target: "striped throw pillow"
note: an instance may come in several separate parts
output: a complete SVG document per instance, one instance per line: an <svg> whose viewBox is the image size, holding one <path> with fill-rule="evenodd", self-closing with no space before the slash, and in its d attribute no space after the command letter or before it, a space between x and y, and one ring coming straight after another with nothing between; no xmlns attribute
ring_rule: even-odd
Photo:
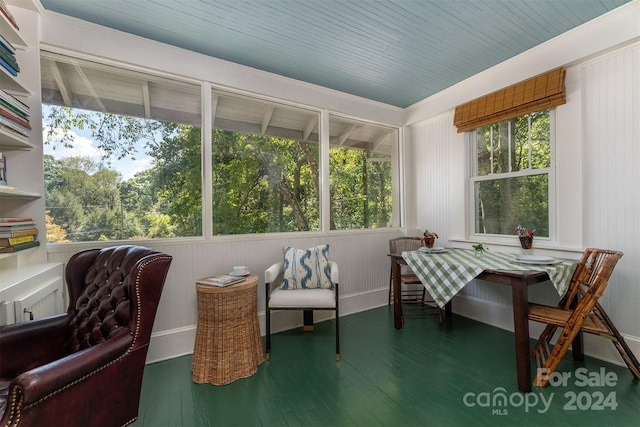
<svg viewBox="0 0 640 427"><path fill-rule="evenodd" d="M293 248L288 246L284 248L284 274L283 283L280 288L284 290L289 289L322 288L327 289L333 289L333 285L330 277L328 253L329 251L329 245L325 244L304 250Z"/></svg>

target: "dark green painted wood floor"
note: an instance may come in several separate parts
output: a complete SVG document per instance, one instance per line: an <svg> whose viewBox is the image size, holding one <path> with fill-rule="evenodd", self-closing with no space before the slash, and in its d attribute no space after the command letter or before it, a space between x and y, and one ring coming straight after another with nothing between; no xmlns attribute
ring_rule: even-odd
<svg viewBox="0 0 640 427"><path fill-rule="evenodd" d="M565 385L559 384L542 389L534 387L532 393L525 396L517 391L513 333L454 315L441 327L435 317L409 318L400 332L393 329L391 308L384 307L341 318L341 362L335 362L334 321L318 323L314 334L303 334L300 329L273 335L271 360L260 365L256 374L224 386L192 383L190 369L191 355L148 365L145 372L139 417L133 426L298 426L473 426L477 425L586 426L640 426L640 385L626 368L589 358L583 363L572 362L570 355L563 360L558 370L569 376ZM603 338L602 345L612 345Z"/></svg>

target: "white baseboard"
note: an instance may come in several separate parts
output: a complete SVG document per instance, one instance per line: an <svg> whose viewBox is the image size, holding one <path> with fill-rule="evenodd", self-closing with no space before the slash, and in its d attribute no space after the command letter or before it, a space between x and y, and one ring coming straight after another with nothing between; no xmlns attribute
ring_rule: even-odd
<svg viewBox="0 0 640 427"><path fill-rule="evenodd" d="M186 327L178 328L157 333L152 333L146 360L147 364L170 359L193 353L196 333L196 325Z"/></svg>
<svg viewBox="0 0 640 427"><path fill-rule="evenodd" d="M152 334L146 363L153 363L193 353L196 333L196 324L192 326L163 331ZM384 288L363 293L353 294L340 298L339 312L342 316L372 309L387 304L388 289ZM275 333L301 327L303 322L301 311L284 310L273 312L271 330ZM334 318L334 311L314 311L314 323ZM259 312L258 316L260 325L261 335L265 336L265 312Z"/></svg>
<svg viewBox="0 0 640 427"><path fill-rule="evenodd" d="M484 300L458 295L453 301L453 312L460 315L509 331L513 331L513 313L511 307L494 303ZM605 339L589 334L584 334L584 349L585 355L618 365L622 366L626 366L623 360L613 345ZM640 338L623 334L624 339L636 357L640 354ZM543 325L536 322L530 322L530 337L536 339L542 333Z"/></svg>
<svg viewBox="0 0 640 427"><path fill-rule="evenodd" d="M511 307L493 303L488 301L459 295L453 300L453 309L454 313L506 330L513 331L513 315ZM193 348L195 340L196 326L191 326L152 334L150 346L147 358L147 363L153 363L193 353ZM352 314L386 305L388 296L388 289L382 288L373 291L350 295L340 298L340 316ZM624 366L624 362L612 344L603 339L589 334L585 334L584 343L585 354L598 359L619 365ZM285 311L273 312L272 323L272 334L302 326L302 313L298 311ZM640 355L640 338L624 335L625 340L635 355ZM334 317L334 313L330 311L314 311L314 321L317 323ZM530 322L530 334L531 338L537 338L542 331L542 325L535 322ZM261 312L258 315L262 337L265 335L265 312Z"/></svg>

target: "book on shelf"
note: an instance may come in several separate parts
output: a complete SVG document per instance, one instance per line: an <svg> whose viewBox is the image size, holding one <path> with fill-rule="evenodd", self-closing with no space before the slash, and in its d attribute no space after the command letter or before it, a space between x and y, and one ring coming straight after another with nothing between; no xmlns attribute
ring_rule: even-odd
<svg viewBox="0 0 640 427"><path fill-rule="evenodd" d="M0 35L0 48L4 49L4 50L13 55L15 54L16 50L15 46L12 45L10 41L5 38L1 33Z"/></svg>
<svg viewBox="0 0 640 427"><path fill-rule="evenodd" d="M35 240L33 241L19 244L0 248L0 253L11 253L20 251L26 249L37 247L41 244L39 240Z"/></svg>
<svg viewBox="0 0 640 427"><path fill-rule="evenodd" d="M0 247L4 247L13 246L24 243L32 242L36 240L37 236L35 235L28 235L24 236L16 237L0 238Z"/></svg>
<svg viewBox="0 0 640 427"><path fill-rule="evenodd" d="M3 115L0 115L0 124L4 125L27 137L30 136L31 130L31 129L21 125L14 121L7 118Z"/></svg>
<svg viewBox="0 0 640 427"><path fill-rule="evenodd" d="M6 108L1 105L0 106L0 114L6 118L13 121L18 124L30 130L32 129L28 119L23 118L13 113Z"/></svg>
<svg viewBox="0 0 640 427"><path fill-rule="evenodd" d="M19 27L13 15L9 10L4 0L0 0L0 15L4 15L7 21L17 30L19 30Z"/></svg>
<svg viewBox="0 0 640 427"><path fill-rule="evenodd" d="M4 223L0 224L0 232L9 232L25 230L36 228L36 226L34 222L24 222L22 223L11 223L13 224Z"/></svg>
<svg viewBox="0 0 640 427"><path fill-rule="evenodd" d="M0 90L0 102L4 101L7 105L13 107L17 110L28 116L29 114L29 106L15 97L11 95L3 90Z"/></svg>
<svg viewBox="0 0 640 427"><path fill-rule="evenodd" d="M4 59L8 64L18 72L20 71L20 69L19 65L16 60L15 56L11 54L5 49L1 46L0 47L0 58Z"/></svg>
<svg viewBox="0 0 640 427"><path fill-rule="evenodd" d="M196 283L200 284L213 286L220 287L224 287L245 281L245 277L241 276L234 276L224 274L226 275L222 275L204 278L197 280Z"/></svg>
<svg viewBox="0 0 640 427"><path fill-rule="evenodd" d="M4 153L0 152L0 185L4 185L5 186L7 185L6 166L6 156Z"/></svg>
<svg viewBox="0 0 640 427"><path fill-rule="evenodd" d="M0 98L0 108L3 108L21 118L25 120L27 120L30 115L28 111L25 112L23 109L18 107L17 105L13 104L6 100L2 98Z"/></svg>
<svg viewBox="0 0 640 427"><path fill-rule="evenodd" d="M28 145L30 141L29 137L21 133L20 133L13 129L0 123L0 131L11 136L14 140L20 141Z"/></svg>
<svg viewBox="0 0 640 427"><path fill-rule="evenodd" d="M15 223L28 221L32 222L34 218L30 217L0 217L0 223Z"/></svg>
<svg viewBox="0 0 640 427"><path fill-rule="evenodd" d="M15 68L10 65L4 58L0 57L0 65L12 75L15 76L17 76L18 72Z"/></svg>
<svg viewBox="0 0 640 427"><path fill-rule="evenodd" d="M0 231L0 238L13 238L26 236L37 236L39 230L35 227L30 227L32 228L28 228L20 230Z"/></svg>

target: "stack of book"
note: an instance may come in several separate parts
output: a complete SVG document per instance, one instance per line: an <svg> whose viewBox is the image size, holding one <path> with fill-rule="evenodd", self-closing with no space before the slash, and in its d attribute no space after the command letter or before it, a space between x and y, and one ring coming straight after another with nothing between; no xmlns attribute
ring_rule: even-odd
<svg viewBox="0 0 640 427"><path fill-rule="evenodd" d="M15 57L15 47L0 33L0 66L6 70L12 75L16 77L20 70L20 68ZM7 7L4 0L0 0L0 15L3 15L7 22L17 30L19 30L18 26L13 16Z"/></svg>
<svg viewBox="0 0 640 427"><path fill-rule="evenodd" d="M11 253L30 248L39 246L40 243L37 239L38 230L35 223L32 218L7 217L9 218L0 218L0 253Z"/></svg>
<svg viewBox="0 0 640 427"><path fill-rule="evenodd" d="M13 96L0 89L0 131L10 135L15 139L23 142L28 143L31 131L31 126L29 120L30 115L28 106Z"/></svg>
<svg viewBox="0 0 640 427"><path fill-rule="evenodd" d="M20 68L15 56L15 47L5 38L0 33L0 65L13 76L17 76L20 71Z"/></svg>
<svg viewBox="0 0 640 427"><path fill-rule="evenodd" d="M197 280L196 283L199 284L212 286L219 287L226 287L238 283L245 281L246 277L241 276L225 275L221 275L219 276L209 277Z"/></svg>

